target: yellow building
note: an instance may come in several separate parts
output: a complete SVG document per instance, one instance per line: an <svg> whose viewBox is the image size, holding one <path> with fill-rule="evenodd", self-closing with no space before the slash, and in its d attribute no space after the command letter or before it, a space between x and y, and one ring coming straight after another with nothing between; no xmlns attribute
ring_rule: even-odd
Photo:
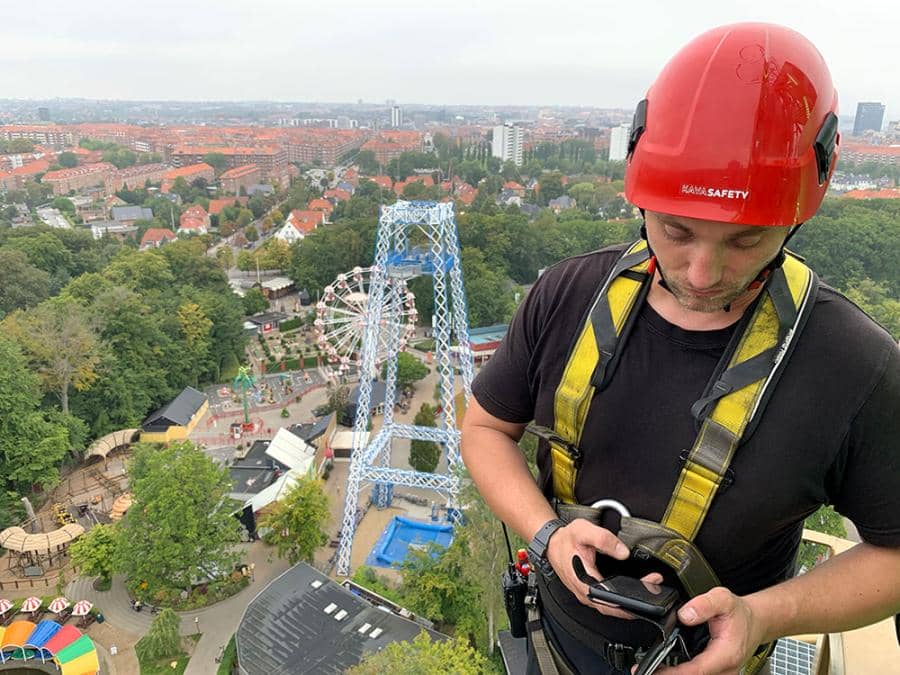
<svg viewBox="0 0 900 675"><path fill-rule="evenodd" d="M167 405L149 416L142 424L141 442L167 443L176 440L185 440L206 413L209 405L207 395L191 387L186 387L176 398Z"/></svg>

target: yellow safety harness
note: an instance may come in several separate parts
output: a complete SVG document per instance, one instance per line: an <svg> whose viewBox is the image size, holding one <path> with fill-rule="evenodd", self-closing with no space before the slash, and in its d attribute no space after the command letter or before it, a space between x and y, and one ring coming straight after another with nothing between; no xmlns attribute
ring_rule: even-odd
<svg viewBox="0 0 900 675"><path fill-rule="evenodd" d="M729 465L741 440L755 427L813 306L818 282L815 274L794 255L787 251L783 264L772 270L756 303L744 316L702 396L691 409L701 428L691 449L682 454L683 467L661 523L629 516L623 517L618 535L637 557L656 559L673 569L689 598L701 594L719 584L716 575L693 542L721 485L730 483ZM561 517L566 520L582 517L599 523L597 510L576 503L575 486L582 459L582 434L593 397L608 384L630 331L652 283L653 263L645 240L632 244L622 255L596 296L572 348L554 399L554 428L530 426L529 430L548 442L552 461L552 486ZM757 653L742 669L748 675L759 672L772 647Z"/></svg>

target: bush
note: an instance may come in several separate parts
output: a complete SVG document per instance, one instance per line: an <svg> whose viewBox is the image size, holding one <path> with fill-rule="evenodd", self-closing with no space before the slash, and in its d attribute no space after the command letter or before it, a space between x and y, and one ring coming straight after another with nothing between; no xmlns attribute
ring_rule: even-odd
<svg viewBox="0 0 900 675"><path fill-rule="evenodd" d="M290 370L297 370L300 366L300 362L299 358L287 358L283 362L285 369Z"/></svg>
<svg viewBox="0 0 900 675"><path fill-rule="evenodd" d="M302 318L298 317L297 318L285 320L279 324L279 330L282 332L289 331L297 328L303 324Z"/></svg>
<svg viewBox="0 0 900 675"><path fill-rule="evenodd" d="M280 415L283 418L288 418L290 415L289 410L285 407L286 408L282 408Z"/></svg>

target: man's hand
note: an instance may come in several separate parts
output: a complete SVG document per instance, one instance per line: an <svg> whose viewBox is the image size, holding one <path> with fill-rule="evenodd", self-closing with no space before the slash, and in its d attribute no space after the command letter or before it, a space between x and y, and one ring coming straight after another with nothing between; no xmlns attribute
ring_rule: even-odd
<svg viewBox="0 0 900 675"><path fill-rule="evenodd" d="M601 614L627 619L635 618L632 614L626 611L591 601L588 596L588 586L577 578L573 565L573 557L579 557L587 573L599 581L603 579L596 567L595 560L597 552L624 561L630 554L629 548L610 531L579 518L556 531L550 539L546 552L547 558L559 578L582 604L597 609ZM664 577L656 572L645 576L642 580L651 583L662 583Z"/></svg>
<svg viewBox="0 0 900 675"><path fill-rule="evenodd" d="M678 618L683 625L692 626L708 623L710 634L710 640L705 650L690 661L679 666L658 671L667 675L737 675L742 665L755 651L761 642L764 634L759 618L754 616L751 606L742 598L721 587L717 587L692 599L678 610Z"/></svg>

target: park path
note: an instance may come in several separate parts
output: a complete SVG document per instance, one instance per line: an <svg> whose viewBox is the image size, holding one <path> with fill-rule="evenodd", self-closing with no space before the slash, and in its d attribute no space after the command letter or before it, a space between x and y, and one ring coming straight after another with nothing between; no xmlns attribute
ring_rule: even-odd
<svg viewBox="0 0 900 675"><path fill-rule="evenodd" d="M243 561L248 564L254 563L254 580L239 593L208 608L187 612L179 612L182 635L201 633L186 671L186 675L206 675L217 670L215 659L234 633L246 606L270 581L288 569L288 563L275 557L274 549L258 541L251 544L242 545ZM86 599L94 603L104 615L105 623L97 627L97 641L108 651L112 643L116 645L118 654L110 658L111 667L109 672L118 675L138 675L134 644L147 633L154 617L149 611L134 612L122 576L116 576L109 591L100 592L93 589L92 578L78 577L68 585L66 591L69 598ZM107 627L112 629L107 636L102 635ZM93 626L90 630L93 638L95 632Z"/></svg>

